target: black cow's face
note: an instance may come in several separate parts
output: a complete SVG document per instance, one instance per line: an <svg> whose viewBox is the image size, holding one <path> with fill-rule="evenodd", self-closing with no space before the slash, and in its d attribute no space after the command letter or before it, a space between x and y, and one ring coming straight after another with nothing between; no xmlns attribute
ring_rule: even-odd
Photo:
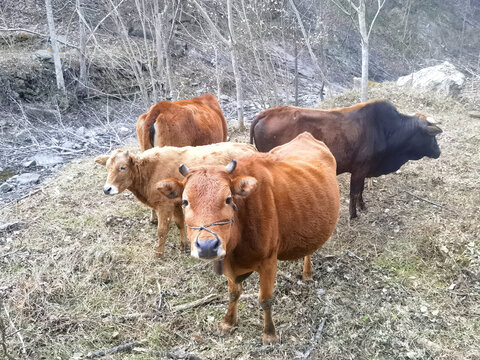
<svg viewBox="0 0 480 360"><path fill-rule="evenodd" d="M418 125L414 133L409 142L409 146L407 150L410 160L417 160L425 156L436 159L440 156L440 149L437 142L436 135L437 135L443 132L437 125L430 122L429 121L419 117L416 118Z"/></svg>

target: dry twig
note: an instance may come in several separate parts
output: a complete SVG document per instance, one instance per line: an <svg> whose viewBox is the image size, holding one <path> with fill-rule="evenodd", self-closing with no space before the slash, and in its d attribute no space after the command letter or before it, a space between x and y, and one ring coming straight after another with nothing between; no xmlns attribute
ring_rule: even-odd
<svg viewBox="0 0 480 360"><path fill-rule="evenodd" d="M306 359L310 356L312 352L320 342L323 330L326 320L324 317L318 327L313 340L311 344L303 354L301 357L302 359Z"/></svg>
<svg viewBox="0 0 480 360"><path fill-rule="evenodd" d="M136 341L129 343L124 344L105 350L97 351L86 356L88 359L100 357L111 354L124 351L128 351L135 347L136 346L140 345L146 342L146 340L142 340L140 341Z"/></svg>
<svg viewBox="0 0 480 360"><path fill-rule="evenodd" d="M209 294L209 295L201 299L196 300L192 302L187 303L175 306L172 308L172 312L181 311L195 307L206 304L219 299L219 295L217 294Z"/></svg>

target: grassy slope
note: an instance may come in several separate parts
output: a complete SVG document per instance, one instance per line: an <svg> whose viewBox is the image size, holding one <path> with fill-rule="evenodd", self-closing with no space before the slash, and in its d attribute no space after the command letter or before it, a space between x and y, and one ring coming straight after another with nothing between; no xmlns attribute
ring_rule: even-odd
<svg viewBox="0 0 480 360"><path fill-rule="evenodd" d="M11 234L0 250L0 283L10 317L22 336L30 358L65 359L135 340L146 339L141 350L114 355L109 358L146 359L184 356L185 352L211 359L238 358L291 359L308 349L320 321L326 319L321 341L311 358L347 359L352 358L451 358L480 358L479 281L480 253L480 200L478 175L480 168L480 121L468 118L460 104L425 93L400 89L387 84L373 87L370 96L389 99L404 112L422 111L440 119L445 133L440 136L441 156L438 160L423 160L409 163L398 173L376 179L372 190L366 190L365 197L368 208L356 221L348 222L348 176L339 176L342 198L340 220L333 238L313 256L315 284L297 284L301 271L301 262L281 263L277 279L274 318L282 340L277 346L261 346L262 314L256 300L258 275L246 280L244 298L240 302L239 327L234 334L223 338L216 337L216 326L226 311L227 295L226 280L213 274L209 266L178 250L178 232L173 227L168 240L166 260L154 260L153 253L156 230L148 221L149 211L127 194L107 198L101 193L106 171L90 161L69 165L41 192L16 205L0 210L0 218L28 222L28 228ZM171 311L172 306L203 297L211 293L219 294L222 300L178 313ZM347 105L356 102L357 94L348 93L324 103L323 107ZM7 338L9 352L19 359L21 348L17 333ZM406 191L442 205L437 206L409 195ZM245 141L246 135L236 133L232 137ZM6 333L15 331L10 325ZM317 295L319 288L326 293Z"/></svg>

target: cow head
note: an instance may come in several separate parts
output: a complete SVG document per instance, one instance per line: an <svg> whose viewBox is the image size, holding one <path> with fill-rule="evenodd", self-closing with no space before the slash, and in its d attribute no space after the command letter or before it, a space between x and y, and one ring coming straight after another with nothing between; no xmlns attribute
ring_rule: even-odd
<svg viewBox="0 0 480 360"><path fill-rule="evenodd" d="M433 119L424 115L416 113L414 117L415 123L416 123L415 130L408 142L409 146L407 150L410 160L417 160L425 156L436 159L440 156L440 149L437 142L436 135L442 133L441 129Z"/></svg>
<svg viewBox="0 0 480 360"><path fill-rule="evenodd" d="M96 158L95 162L102 165L106 165L108 173L108 177L104 186L104 193L108 195L115 195L120 193L133 184L133 169L136 157L127 151L119 149L113 151L110 155L103 155Z"/></svg>
<svg viewBox="0 0 480 360"><path fill-rule="evenodd" d="M233 177L232 173L236 166L236 161L234 160L225 167L218 167L214 166L197 168L189 170L183 163L180 167L180 173L186 177L182 182L171 178L158 182L157 189L170 199L181 198L191 247L191 255L197 258L210 260L222 258L236 246L233 234L235 230L235 213L237 209L235 199L248 196L256 188L257 182L255 178L247 176Z"/></svg>

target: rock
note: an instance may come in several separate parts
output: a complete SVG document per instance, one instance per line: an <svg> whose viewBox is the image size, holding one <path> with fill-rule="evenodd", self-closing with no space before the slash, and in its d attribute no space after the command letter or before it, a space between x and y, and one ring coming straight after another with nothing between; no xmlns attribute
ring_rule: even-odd
<svg viewBox="0 0 480 360"><path fill-rule="evenodd" d="M125 135L129 133L131 131L127 128L122 126L119 130L120 134Z"/></svg>
<svg viewBox="0 0 480 360"><path fill-rule="evenodd" d="M78 136L84 136L85 134L85 127L82 126L78 128L75 132Z"/></svg>
<svg viewBox="0 0 480 360"><path fill-rule="evenodd" d="M56 110L45 109L40 107L26 106L24 108L25 115L30 119L38 120L36 119L42 120L48 122L57 122L59 117L59 115Z"/></svg>
<svg viewBox="0 0 480 360"><path fill-rule="evenodd" d="M480 111L471 111L468 113L470 117L475 118L480 118Z"/></svg>
<svg viewBox="0 0 480 360"><path fill-rule="evenodd" d="M46 153L44 154L38 154L34 156L34 160L35 160L37 166L48 167L56 165L63 162L63 161L62 157L54 154L50 154Z"/></svg>
<svg viewBox="0 0 480 360"><path fill-rule="evenodd" d="M0 232L7 233L8 233L22 229L27 224L24 222L12 222L8 223L0 224Z"/></svg>
<svg viewBox="0 0 480 360"><path fill-rule="evenodd" d="M40 176L39 174L35 173L23 173L25 174L18 175L15 179L18 184L22 185L31 184L35 184L39 182Z"/></svg>
<svg viewBox="0 0 480 360"><path fill-rule="evenodd" d="M53 62L53 53L50 51L52 50L40 49L42 50L37 50L35 53L35 57L42 61L46 61L54 63Z"/></svg>
<svg viewBox="0 0 480 360"><path fill-rule="evenodd" d="M35 165L36 164L35 160L29 160L25 161L22 165L23 165L23 167L27 168Z"/></svg>
<svg viewBox="0 0 480 360"><path fill-rule="evenodd" d="M2 193L6 193L13 190L14 186L6 182L1 185L0 186L0 192Z"/></svg>
<svg viewBox="0 0 480 360"><path fill-rule="evenodd" d="M416 88L424 88L446 95L453 95L458 94L465 81L465 75L456 69L455 66L448 62L443 62L445 63L436 66L425 68L409 75L398 78L397 85L402 86L410 86Z"/></svg>
<svg viewBox="0 0 480 360"><path fill-rule="evenodd" d="M61 145L62 148L69 149L74 149L75 144L68 140L64 141Z"/></svg>

